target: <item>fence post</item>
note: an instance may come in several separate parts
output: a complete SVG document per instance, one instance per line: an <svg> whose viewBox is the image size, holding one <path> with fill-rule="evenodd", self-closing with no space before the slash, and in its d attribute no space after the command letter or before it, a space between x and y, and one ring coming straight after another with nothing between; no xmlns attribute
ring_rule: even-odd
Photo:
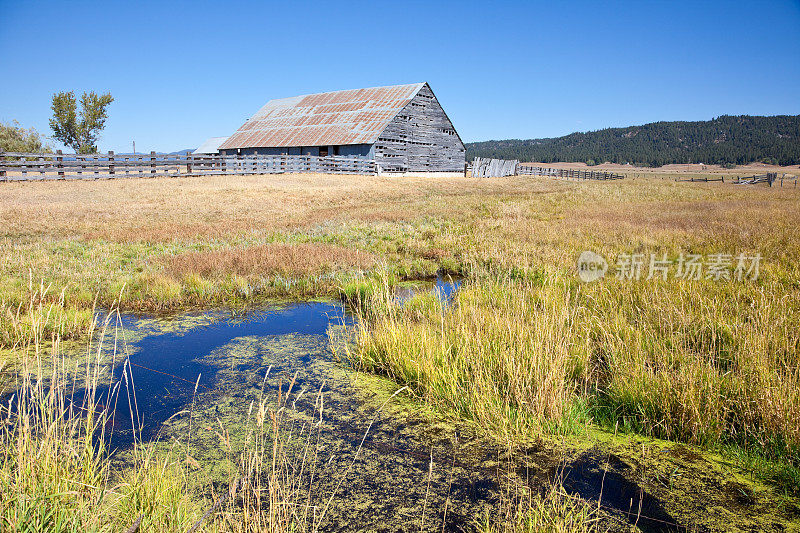
<svg viewBox="0 0 800 533"><path fill-rule="evenodd" d="M108 157L109 175L114 176L115 172L115 167L114 162L115 160L114 155L114 151L109 149L108 153Z"/></svg>
<svg viewBox="0 0 800 533"><path fill-rule="evenodd" d="M40 177L39 178L43 181L46 177L45 170L46 172L45 160L44 156L45 155L41 154L37 158L37 162L39 166Z"/></svg>
<svg viewBox="0 0 800 533"><path fill-rule="evenodd" d="M156 162L155 151L151 151L150 154L151 168L151 172L150 172L153 177L156 173Z"/></svg>
<svg viewBox="0 0 800 533"><path fill-rule="evenodd" d="M5 160L4 151L0 150L0 181L7 181L8 179L7 177L5 168L4 163Z"/></svg>
<svg viewBox="0 0 800 533"><path fill-rule="evenodd" d="M65 179L65 174L63 170L63 156L62 158L63 153L62 150L57 150L57 157L56 159L57 163L56 165L58 169L58 179Z"/></svg>

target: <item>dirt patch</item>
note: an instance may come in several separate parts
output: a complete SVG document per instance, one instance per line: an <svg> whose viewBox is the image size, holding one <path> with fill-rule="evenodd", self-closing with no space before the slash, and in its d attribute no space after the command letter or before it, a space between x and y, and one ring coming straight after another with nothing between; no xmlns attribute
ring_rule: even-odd
<svg viewBox="0 0 800 533"><path fill-rule="evenodd" d="M688 447L681 444L679 444L672 447L669 452L673 457L681 459L685 461L696 462L702 460L702 456Z"/></svg>

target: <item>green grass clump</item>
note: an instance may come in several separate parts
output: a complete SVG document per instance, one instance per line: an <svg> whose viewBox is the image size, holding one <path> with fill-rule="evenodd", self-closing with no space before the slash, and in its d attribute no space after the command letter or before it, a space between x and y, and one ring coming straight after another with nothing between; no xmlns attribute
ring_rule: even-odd
<svg viewBox="0 0 800 533"><path fill-rule="evenodd" d="M604 530L600 528L601 519L599 509L596 503L589 502L566 492L562 486L557 484L546 489L542 494L538 493L521 499L514 505L509 505L502 520L492 520L486 517L475 525L479 533L591 533Z"/></svg>
<svg viewBox="0 0 800 533"><path fill-rule="evenodd" d="M380 295L388 292L398 284L398 278L393 274L384 272L377 274L350 280L342 284L339 288L339 297L346 303L356 309L364 310L368 308L368 304L377 302L376 298Z"/></svg>
<svg viewBox="0 0 800 533"><path fill-rule="evenodd" d="M397 303L391 293L385 292L368 316L361 324L358 349L352 356L356 364L366 370L382 373L411 386L428 401L478 422L488 429L503 435L516 435L541 428L543 424L565 419L578 393L578 384L570 379L578 356L569 333L577 313L564 302L569 296L564 285L549 285L534 293L527 284L481 284L467 283L459 290L451 306L431 297L415 297L405 303Z"/></svg>

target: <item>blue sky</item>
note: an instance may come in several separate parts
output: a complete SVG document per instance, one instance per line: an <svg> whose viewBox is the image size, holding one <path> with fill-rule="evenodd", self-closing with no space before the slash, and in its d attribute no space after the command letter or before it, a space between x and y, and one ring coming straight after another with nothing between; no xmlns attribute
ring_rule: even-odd
<svg viewBox="0 0 800 533"><path fill-rule="evenodd" d="M56 90L111 91L115 98L99 149L129 152L134 139L138 151L169 151L198 146L206 137L228 135L269 99L325 91L425 81L429 82L465 141L558 136L572 132L666 120L701 120L724 114L800 114L800 1L528 2L307 2L16 2L0 0L0 121L16 120L49 135L50 97Z"/></svg>

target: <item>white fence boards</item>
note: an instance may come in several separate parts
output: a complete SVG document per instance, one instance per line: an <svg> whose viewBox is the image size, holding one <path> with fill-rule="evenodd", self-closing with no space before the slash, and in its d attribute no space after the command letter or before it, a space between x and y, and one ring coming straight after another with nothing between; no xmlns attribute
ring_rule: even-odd
<svg viewBox="0 0 800 533"><path fill-rule="evenodd" d="M476 157L472 166L472 176L478 178L499 177L512 176L517 174L518 160L505 160L486 158L482 158Z"/></svg>
<svg viewBox="0 0 800 533"><path fill-rule="evenodd" d="M623 175L602 171L589 171L532 166L521 164L516 160L504 160L488 158L475 158L472 165L472 176L480 178L513 176L514 175L527 175L548 176L581 179L603 180L624 179Z"/></svg>

